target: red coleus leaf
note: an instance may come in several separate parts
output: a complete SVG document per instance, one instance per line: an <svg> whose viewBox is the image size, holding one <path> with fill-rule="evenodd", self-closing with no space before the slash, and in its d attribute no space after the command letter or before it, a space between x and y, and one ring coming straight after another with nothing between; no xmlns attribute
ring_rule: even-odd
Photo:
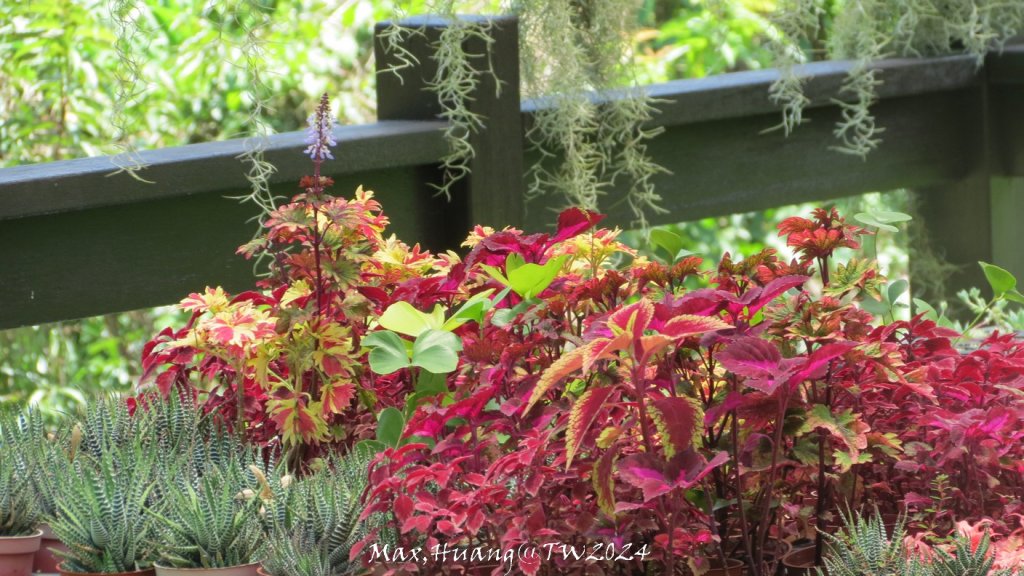
<svg viewBox="0 0 1024 576"><path fill-rule="evenodd" d="M589 373L595 363L602 360L615 358L616 354L628 347L632 339L632 335L628 333L624 332L612 338L600 338L596 339L579 349L584 358L582 367L583 373Z"/></svg>
<svg viewBox="0 0 1024 576"><path fill-rule="evenodd" d="M566 433L566 470L570 469L573 458L577 452L587 432L600 412L606 401L614 390L614 386L594 387L587 390L573 405L570 412L569 421Z"/></svg>
<svg viewBox="0 0 1024 576"><path fill-rule="evenodd" d="M552 244L574 237L584 232L598 223L606 217L596 212L573 207L563 211L559 214L556 234L551 240Z"/></svg>
<svg viewBox="0 0 1024 576"><path fill-rule="evenodd" d="M412 516L403 521L400 529L402 534L405 534L413 530L416 530L421 533L427 533L432 520L431 516L423 515L418 515L416 516Z"/></svg>
<svg viewBox="0 0 1024 576"><path fill-rule="evenodd" d="M399 521L404 522L414 513L414 501L408 496L404 494L396 498L393 509L396 517Z"/></svg>
<svg viewBox="0 0 1024 576"><path fill-rule="evenodd" d="M541 565L541 554L536 550L531 550L523 554L518 563L520 570L527 576L535 576L539 573Z"/></svg>
<svg viewBox="0 0 1024 576"><path fill-rule="evenodd" d="M693 445L693 438L703 424L700 410L691 399L679 397L664 397L652 400L655 424L661 436L662 443L667 457L671 458L678 453L688 450Z"/></svg>
<svg viewBox="0 0 1024 576"><path fill-rule="evenodd" d="M727 369L735 374L746 378L765 379L771 378L778 374L779 365L782 360L781 353L775 345L763 339L754 337L743 337L736 340L723 349L717 356L720 363Z"/></svg>
<svg viewBox="0 0 1024 576"><path fill-rule="evenodd" d="M544 371L533 390L522 413L527 414L533 406L556 384L564 378L582 368L585 356L584 348L579 348L564 354Z"/></svg>

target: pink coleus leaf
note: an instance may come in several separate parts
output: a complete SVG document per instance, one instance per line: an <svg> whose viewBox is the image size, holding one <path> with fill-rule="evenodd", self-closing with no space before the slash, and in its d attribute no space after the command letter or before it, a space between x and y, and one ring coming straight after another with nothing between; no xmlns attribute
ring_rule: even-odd
<svg viewBox="0 0 1024 576"><path fill-rule="evenodd" d="M666 469L666 477L675 478L673 488L689 489L697 484L712 471L730 459L727 452L718 452L709 462L700 454L694 450L686 450L676 455L669 463Z"/></svg>
<svg viewBox="0 0 1024 576"><path fill-rule="evenodd" d="M738 376L761 379L770 378L777 374L782 357L777 347L771 343L760 338L752 337L743 337L736 340L723 349L717 356L718 360L724 367Z"/></svg>
<svg viewBox="0 0 1024 576"><path fill-rule="evenodd" d="M745 305L752 316L754 314L777 297L784 293L792 288L801 286L808 280L808 276L795 275L775 278L762 288L748 291L741 299L741 303Z"/></svg>
<svg viewBox="0 0 1024 576"><path fill-rule="evenodd" d="M645 503L672 490L673 486L666 479L662 470L663 463L654 456L647 454L635 454L622 459L619 464L619 475L626 482L642 491Z"/></svg>

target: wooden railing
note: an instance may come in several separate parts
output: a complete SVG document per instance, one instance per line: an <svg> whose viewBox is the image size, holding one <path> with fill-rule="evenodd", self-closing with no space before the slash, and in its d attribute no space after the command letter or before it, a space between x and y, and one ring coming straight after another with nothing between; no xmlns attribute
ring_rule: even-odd
<svg viewBox="0 0 1024 576"><path fill-rule="evenodd" d="M1024 276L1024 154L1024 46L1012 46L979 66L970 56L880 61L882 83L874 112L884 129L882 146L865 160L833 151L838 90L851 62L824 62L805 65L808 121L789 136L765 130L779 123L779 112L767 95L776 70L744 72L644 87L658 102L654 123L666 129L649 147L655 161L672 171L654 180L670 214L655 216L654 223L675 222L875 191L909 188L922 192L922 212L934 245L951 262L962 266L952 286L983 285L974 261L994 261ZM115 172L109 158L92 158L0 169L0 329L170 303L188 293L217 283L235 291L253 285L252 265L234 253L256 231L254 207L226 198L246 192L241 139L142 152L149 185ZM427 35L412 37L408 47L422 63L400 81L392 74L378 73L378 123L335 128L337 161L325 163L325 172L337 180L335 191L344 194L360 185L376 191L399 237L435 248L456 246L473 223L542 229L551 224L558 197L523 205L523 167L531 160L524 137L539 103L520 103L516 21L498 18L491 61L503 88L498 96L489 76L470 106L486 118L485 129L473 137L476 151L471 176L455 187L451 202L437 196L432 185L441 181L439 162L446 150L437 103L423 90L433 73L428 45L445 23L425 18L407 25L426 25ZM278 168L271 180L275 193L290 195L309 164L302 158L303 134L298 132L271 136L266 158ZM626 226L632 217L626 209L612 209L608 222ZM378 71L387 68L393 57L376 45ZM483 53L482 46L467 46L470 53Z"/></svg>

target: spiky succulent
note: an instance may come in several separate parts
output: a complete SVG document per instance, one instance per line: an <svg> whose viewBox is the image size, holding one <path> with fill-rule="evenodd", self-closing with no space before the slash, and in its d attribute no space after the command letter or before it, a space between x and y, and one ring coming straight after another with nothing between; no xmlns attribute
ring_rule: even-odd
<svg viewBox="0 0 1024 576"><path fill-rule="evenodd" d="M139 440L131 441L126 438L125 444L105 447L96 454L84 451L56 478L60 497L57 501L56 512L50 522L53 532L69 549L64 555L64 568L70 571L94 573L107 572L128 572L149 568L154 558L154 523L148 511L162 504L152 497L156 475L158 454L144 448Z"/></svg>
<svg viewBox="0 0 1024 576"><path fill-rule="evenodd" d="M1 445L0 450L0 537L27 536L34 532L39 518L39 510L33 495L32 486L27 470L21 463L17 457L17 452L6 445Z"/></svg>
<svg viewBox="0 0 1024 576"><path fill-rule="evenodd" d="M153 516L159 523L159 564L179 568L221 568L243 565L258 561L264 534L259 517L262 501L248 484L239 458L232 462L199 470L198 480L184 476L176 481L166 478L174 487L165 491L167 505L161 512L154 511Z"/></svg>
<svg viewBox="0 0 1024 576"><path fill-rule="evenodd" d="M1009 569L992 571L995 558L990 552L990 543L989 534L985 533L979 542L972 548L972 543L968 537L959 534L952 543L953 550L951 554L942 549L936 549L936 554L930 566L932 576L1011 576L1017 572Z"/></svg>
<svg viewBox="0 0 1024 576"><path fill-rule="evenodd" d="M336 576L350 572L354 567L349 562L349 550L365 534L366 524L359 519L363 510L361 496L368 483L367 472L370 454L363 451L356 451L344 457L331 459L321 471L306 477L294 485L274 508L277 514L267 557L263 560L264 569L273 576Z"/></svg>
<svg viewBox="0 0 1024 576"><path fill-rule="evenodd" d="M900 519L891 535L887 535L881 516L877 513L867 518L852 514L844 514L845 529L838 535L824 534L828 543L828 552L823 559L825 570L817 569L818 575L841 576L928 576L929 570L915 557L907 557L903 543L905 530L904 519Z"/></svg>
<svg viewBox="0 0 1024 576"><path fill-rule="evenodd" d="M100 457L104 452L142 442L150 432L146 428L152 425L152 419L132 417L125 399L114 395L107 395L90 401L78 415L73 426L73 433L79 439L73 439L72 456L82 453L88 454L95 458Z"/></svg>
<svg viewBox="0 0 1024 576"><path fill-rule="evenodd" d="M56 512L57 478L59 471L69 465L70 458L71 432L69 426L61 425L53 432L47 430L43 413L30 407L19 411L6 411L0 414L0 444L5 452L15 457L25 470L31 485L32 496L36 502L42 522L46 522Z"/></svg>

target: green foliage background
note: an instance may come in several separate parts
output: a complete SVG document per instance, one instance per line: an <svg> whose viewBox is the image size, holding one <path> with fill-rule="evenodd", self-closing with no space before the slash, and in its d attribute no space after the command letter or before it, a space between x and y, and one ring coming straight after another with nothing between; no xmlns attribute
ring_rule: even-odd
<svg viewBox="0 0 1024 576"><path fill-rule="evenodd" d="M303 129L306 115L322 92L329 92L341 123L365 123L375 119L372 24L399 14L423 13L436 4L430 0L225 0L9 0L0 3L0 143L0 167L252 135L254 118L277 132ZM98 390L127 390L138 376L141 344L163 326L182 323L174 310L165 308L0 332L0 404L33 402L50 413L67 410ZM778 61L779 11L786 0L641 0L631 51L637 82L648 83L767 67ZM755 252L774 238L773 222L803 207L733 216L673 227L691 244L689 248L714 260L725 249L735 254ZM824 58L824 38L810 37L798 49L814 58ZM460 10L486 12L498 7L497 0L475 0L458 4ZM877 196L850 200L849 210L886 201ZM821 20L829 20L836 9L834 2L821 2ZM903 252L895 250L889 258L898 273ZM132 34L116 34L126 24L136 27ZM127 72L138 69L138 82Z"/></svg>

